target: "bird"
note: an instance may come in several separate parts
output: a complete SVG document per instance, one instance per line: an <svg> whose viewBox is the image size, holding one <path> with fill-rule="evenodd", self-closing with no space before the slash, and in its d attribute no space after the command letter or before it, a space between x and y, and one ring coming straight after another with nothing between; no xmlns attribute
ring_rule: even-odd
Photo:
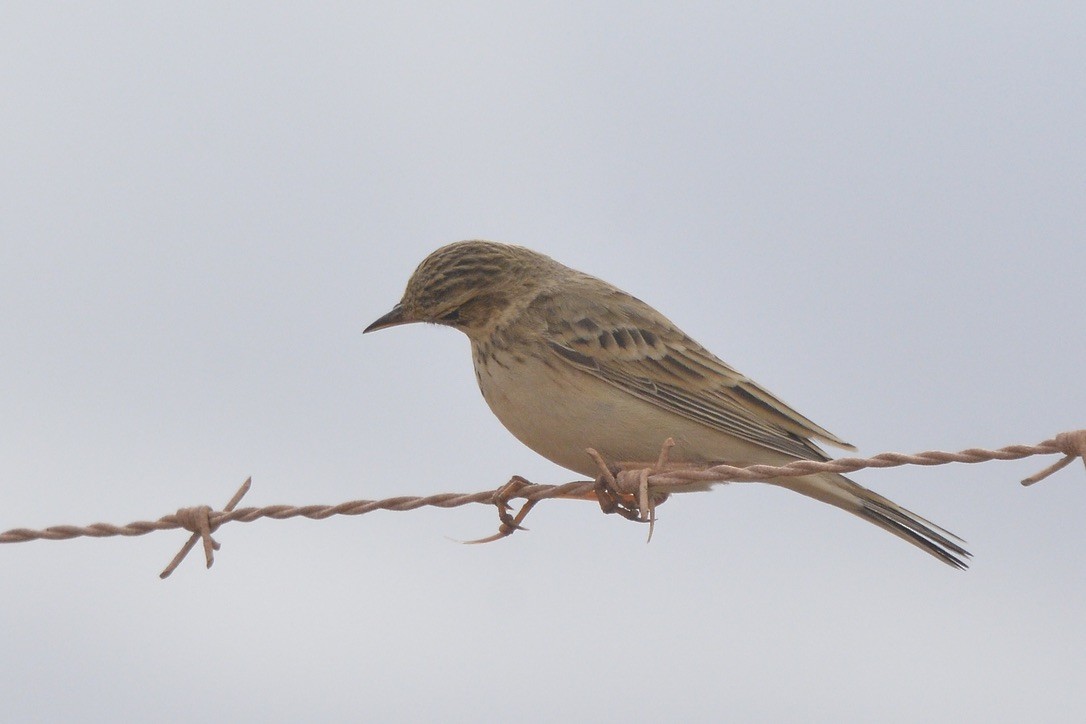
<svg viewBox="0 0 1086 724"><path fill-rule="evenodd" d="M466 240L445 245L430 253L414 271L399 302L363 330L367 333L409 323L429 323L456 328L470 339L475 375L484 400L501 423L526 446L564 468L593 477L599 469L585 451L593 447L607 460L655 461L665 439L674 439L670 460L689 464L782 465L798 460L829 460L818 442L850 450L856 448L798 412L699 344L653 307L621 289L526 247L484 240ZM965 569L970 556L961 538L836 472L816 474L775 478L765 481L845 510L905 540L954 568Z"/></svg>

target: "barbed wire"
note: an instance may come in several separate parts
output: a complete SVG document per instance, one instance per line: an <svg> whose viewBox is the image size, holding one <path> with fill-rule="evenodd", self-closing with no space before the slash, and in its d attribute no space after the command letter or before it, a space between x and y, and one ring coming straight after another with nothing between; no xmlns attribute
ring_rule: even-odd
<svg viewBox="0 0 1086 724"><path fill-rule="evenodd" d="M14 528L0 534L0 543L27 542L33 540L66 540L82 537L140 536L159 530L185 529L193 534L159 577L167 578L199 541L203 543L206 565L210 569L220 545L211 535L227 522L249 522L266 518L281 520L300 517L319 521L337 515L358 516L378 510L409 511L424 507L453 508L471 504L496 505L501 525L494 535L468 543L484 543L504 537L522 528L521 523L532 508L541 500L559 498L598 501L604 513L618 513L632 520L650 523L650 538L655 508L671 494L704 489L705 484L729 482L764 482L774 478L799 476L823 472L846 473L868 468L884 468L910 465L929 466L948 464L1016 460L1038 455L1063 454L1062 459L1020 482L1027 486L1040 481L1079 458L1086 464L1086 429L1062 433L1035 445L1013 445L996 449L972 448L957 452L929 451L913 454L887 452L865 458L850 457L824 461L798 460L782 466L754 465L741 467L725 465L703 466L668 462L668 451L674 442L665 440L658 461L608 463L591 447L586 451L597 463L600 473L595 481L576 481L560 485L534 484L516 475L500 488L472 493L443 493L425 496L400 496L377 500L357 500L331 505L236 507L252 485L248 478L221 511L205 506L187 507L153 521L136 521L122 526L99 522L88 526L59 525L41 529ZM509 500L526 500L516 515L509 515Z"/></svg>

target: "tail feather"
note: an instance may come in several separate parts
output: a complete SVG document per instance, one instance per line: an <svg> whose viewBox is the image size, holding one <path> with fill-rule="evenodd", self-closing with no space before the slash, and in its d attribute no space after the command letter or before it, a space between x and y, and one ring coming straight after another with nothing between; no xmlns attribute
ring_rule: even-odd
<svg viewBox="0 0 1086 724"><path fill-rule="evenodd" d="M965 543L960 537L883 497L838 474L823 474L791 478L781 478L771 482L851 512L862 518L907 541L954 568L962 570L968 568L967 559L972 555L960 544Z"/></svg>
<svg viewBox="0 0 1086 724"><path fill-rule="evenodd" d="M966 549L940 532L949 532L926 521L922 518L899 506L894 505L890 506L876 500L865 500L859 514L884 529L910 542L951 566L961 570L967 569L968 565L966 561L971 555Z"/></svg>

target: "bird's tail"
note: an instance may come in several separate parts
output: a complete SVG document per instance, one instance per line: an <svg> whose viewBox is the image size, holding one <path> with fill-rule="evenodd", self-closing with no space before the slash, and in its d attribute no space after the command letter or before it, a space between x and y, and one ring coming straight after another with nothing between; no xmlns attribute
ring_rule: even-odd
<svg viewBox="0 0 1086 724"><path fill-rule="evenodd" d="M871 522L918 547L947 564L958 569L968 568L966 560L972 556L961 544L966 543L960 537L839 474L824 473L815 475L776 479L773 483L843 509Z"/></svg>

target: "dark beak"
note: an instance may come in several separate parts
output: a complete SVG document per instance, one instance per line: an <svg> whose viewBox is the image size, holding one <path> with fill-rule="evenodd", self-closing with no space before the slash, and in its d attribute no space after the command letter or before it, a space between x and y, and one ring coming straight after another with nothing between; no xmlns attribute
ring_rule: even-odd
<svg viewBox="0 0 1086 724"><path fill-rule="evenodd" d="M406 317L402 304L397 304L387 313L376 320L362 331L366 333L412 322L413 320Z"/></svg>

